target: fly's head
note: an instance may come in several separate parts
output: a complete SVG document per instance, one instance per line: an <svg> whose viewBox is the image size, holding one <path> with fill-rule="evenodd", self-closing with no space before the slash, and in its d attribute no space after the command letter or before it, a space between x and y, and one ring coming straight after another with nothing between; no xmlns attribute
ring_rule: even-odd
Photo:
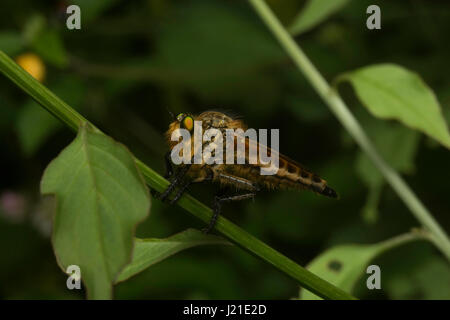
<svg viewBox="0 0 450 320"><path fill-rule="evenodd" d="M173 132L178 129L185 129L189 131L192 135L194 128L194 118L192 115L185 113L181 113L176 116L174 121L170 123L168 131L166 133L166 138L168 143L171 148L176 144L177 144L177 141L172 141L171 138Z"/></svg>
<svg viewBox="0 0 450 320"><path fill-rule="evenodd" d="M168 144L171 150L179 141L172 141L171 137L173 132L178 129L187 129L193 138L194 134L195 121L201 122L202 128L202 133L209 129L218 129L222 131L226 129L241 129L246 130L246 126L241 120L233 118L223 113L215 111L205 111L197 116L187 113L181 113L177 115L174 119L174 121L170 123L169 128L166 133L166 139Z"/></svg>

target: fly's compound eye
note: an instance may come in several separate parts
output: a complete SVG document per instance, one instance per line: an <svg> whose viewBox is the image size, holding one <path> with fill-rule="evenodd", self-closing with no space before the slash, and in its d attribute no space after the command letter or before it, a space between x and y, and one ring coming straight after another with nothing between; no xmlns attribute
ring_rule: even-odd
<svg viewBox="0 0 450 320"><path fill-rule="evenodd" d="M189 131L193 131L192 130L194 126L194 123L193 118L189 116L185 116L183 120L182 121L182 126Z"/></svg>

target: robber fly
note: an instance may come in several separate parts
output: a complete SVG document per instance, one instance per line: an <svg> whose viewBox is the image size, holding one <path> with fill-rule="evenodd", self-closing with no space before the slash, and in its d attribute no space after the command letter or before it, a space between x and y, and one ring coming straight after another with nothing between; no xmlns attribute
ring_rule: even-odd
<svg viewBox="0 0 450 320"><path fill-rule="evenodd" d="M172 133L179 128L185 129L193 134L195 121L201 121L203 131L211 128L220 130L223 134L224 158L226 157L225 143L226 135L226 129L241 129L245 131L247 127L242 120L234 118L223 113L214 111L206 111L197 116L181 112L170 125L166 134L169 150L165 155L166 169L166 177L172 181L169 187L159 196L164 202L173 191L178 190L170 203L175 203L183 194L191 184L205 182L217 183L223 186L232 186L236 191L232 194L223 193L224 188L214 197L213 206L213 215L208 226L203 232L209 232L213 227L220 213L222 203L253 198L260 189L310 190L318 194L333 198L338 198L337 193L327 185L326 181L300 164L281 154L277 153L279 160L278 171L273 175L261 175L260 168L267 165L260 162L251 164L249 160L242 164L226 164L225 160L222 164L209 164L205 162L176 165L175 171L171 156L171 152L178 141L172 141ZM245 138L246 158L250 152L247 152L252 144L256 145L258 149L265 148L271 153L277 152L248 138Z"/></svg>

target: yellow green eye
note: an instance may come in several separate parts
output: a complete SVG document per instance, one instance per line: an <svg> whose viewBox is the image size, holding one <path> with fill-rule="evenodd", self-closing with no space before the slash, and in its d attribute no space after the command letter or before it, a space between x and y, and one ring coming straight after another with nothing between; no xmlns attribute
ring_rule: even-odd
<svg viewBox="0 0 450 320"><path fill-rule="evenodd" d="M192 118L193 117L187 116L183 119L183 125L187 130L191 131L193 128L194 122Z"/></svg>

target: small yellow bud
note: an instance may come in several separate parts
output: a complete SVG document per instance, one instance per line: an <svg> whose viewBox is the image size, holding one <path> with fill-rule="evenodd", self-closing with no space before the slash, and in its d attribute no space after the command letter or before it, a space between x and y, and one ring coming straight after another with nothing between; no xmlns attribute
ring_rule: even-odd
<svg viewBox="0 0 450 320"><path fill-rule="evenodd" d="M45 77L46 69L44 64L41 58L35 54L31 53L25 53L16 57L16 63L20 66L37 80L41 82L43 81Z"/></svg>

